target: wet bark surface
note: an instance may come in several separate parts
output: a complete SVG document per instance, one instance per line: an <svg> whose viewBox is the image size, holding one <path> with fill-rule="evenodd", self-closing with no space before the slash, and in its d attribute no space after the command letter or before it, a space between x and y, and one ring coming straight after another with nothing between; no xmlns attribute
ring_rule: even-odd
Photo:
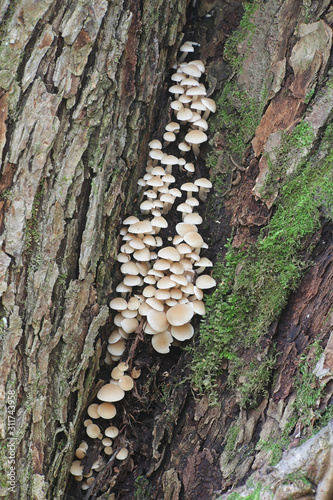
<svg viewBox="0 0 333 500"><path fill-rule="evenodd" d="M78 440L84 435L82 424L87 407L108 375L102 354L112 322L108 306L119 277L115 262L118 240L117 228L124 215L131 212L136 196L136 181L144 170L149 139L161 136L167 117L167 80L185 29L187 38L201 42L200 56L206 64L209 93L213 97L234 74L223 57L224 42L237 27L243 14L242 4L202 1L187 11L188 2L81 1L74 5L48 0L41 2L4 2L0 9L1 32L0 63L0 152L2 156L0 211L1 242L0 269L1 312L2 316L1 347L0 435L7 439L9 390L15 393L17 491L12 499L83 498L82 492L68 474ZM312 263L279 318L262 341L260 356L265 356L273 342L276 346L277 366L266 396L252 409L241 409L237 394L228 387L226 374L218 380L220 398L218 406L210 407L207 396L197 397L189 382L189 354L175 347L167 358L157 355L142 339L136 347L135 361L143 370L134 395L127 399L120 418L131 449L131 457L120 469L111 464L102 472L95 490L86 498L110 498L111 489L118 499L146 498L172 500L201 498L214 499L229 488L244 482L254 470L260 478L270 471L270 452L258 442L281 436L295 398L294 378L302 355L313 356L306 347L319 339L325 349L318 367L318 383L326 388L325 397L317 403L320 409L329 405L332 394L332 351L330 335L332 324L332 223L323 219L322 228L306 242ZM209 258L216 257L234 229L234 245L253 243L272 215L272 202L264 203L260 192L267 169L265 153L280 141L278 130L290 131L303 116L313 126L317 143L333 111L332 89L322 87L331 66L331 12L328 1L316 2L307 13L300 2L271 0L261 4L254 17L255 31L249 52L246 40L237 49L245 58L236 82L258 101L265 87L266 102L258 129L243 159L226 157L229 167L229 184L223 195L216 189L211 198L212 211L205 216L205 237L210 243ZM210 150L222 151L226 143L220 133L211 134L211 145L203 149L198 162L202 171L206 171L205 160ZM312 499L325 473L312 474L313 486L302 495ZM290 173L307 153L306 148L290 158ZM299 63L315 39L316 48L305 67ZM305 23L316 29L299 37L294 29ZM302 421L290 442L291 448L298 444L302 436ZM296 484L295 491L281 490L280 499L300 493ZM238 429L231 447L227 437L232 426ZM308 109L305 99L311 89L315 89L312 104ZM1 486L0 497L11 498L5 486ZM245 352L244 364L259 353ZM92 463L99 454L98 447L89 459ZM322 461L329 467L329 458Z"/></svg>

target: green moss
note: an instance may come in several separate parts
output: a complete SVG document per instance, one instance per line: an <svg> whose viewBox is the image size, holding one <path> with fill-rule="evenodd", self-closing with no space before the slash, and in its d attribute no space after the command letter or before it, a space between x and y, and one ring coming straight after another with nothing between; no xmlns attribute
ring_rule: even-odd
<svg viewBox="0 0 333 500"><path fill-rule="evenodd" d="M240 426L236 424L233 424L228 430L228 432L226 438L226 442L225 446L224 451L230 452L233 451L235 446L238 435L240 430Z"/></svg>
<svg viewBox="0 0 333 500"><path fill-rule="evenodd" d="M253 136L256 128L260 121L265 100L265 95L262 96L261 103L257 103L254 99L249 96L246 90L239 89L237 85L234 81L229 81L224 87L216 99L217 107L217 112L212 122L212 127L213 131L218 131L223 134L225 142L226 148L231 154L241 158L244 152Z"/></svg>
<svg viewBox="0 0 333 500"><path fill-rule="evenodd" d="M296 288L302 275L308 264L309 255L311 251L307 239L318 230L323 212L333 219L333 211L332 168L333 152L330 146L333 131L331 125L326 131L322 145L316 158L323 158L315 166L312 160L300 166L297 172L282 185L280 198L276 205L275 213L266 229L262 230L257 242L245 251L233 248L229 240L226 255L223 262L215 266L214 273L217 283L215 291L206 298L207 317L201 322L199 344L192 349L193 357L192 368L194 384L201 393L209 393L213 403L217 396L217 379L223 372L223 366L226 359L230 360L231 375L229 381L232 387L236 387L241 396L240 402L241 406L254 405L258 397L264 394L274 367L274 355L266 352L261 361L256 353L245 367L243 362L243 385L239 386L237 378L240 371L238 359L244 359L244 350L259 349L261 338L268 333L269 325L276 320L287 302L290 292ZM293 147L297 147L301 138L293 136Z"/></svg>
<svg viewBox="0 0 333 500"><path fill-rule="evenodd" d="M262 491L262 486L259 482L255 484L253 484L250 479L247 484L248 488L253 490L250 494L245 496L240 494L236 492L232 492L228 497L229 500L260 500L260 496Z"/></svg>
<svg viewBox="0 0 333 500"><path fill-rule="evenodd" d="M138 476L135 481L134 490L134 500L145 500L151 496L151 485L149 484L149 480L144 476Z"/></svg>
<svg viewBox="0 0 333 500"><path fill-rule="evenodd" d="M243 61L247 54L240 55L238 49L239 45L247 39L247 52L248 52L256 27L251 21L252 16L259 6L259 2L243 2L244 13L237 30L230 36L225 44L224 51L224 58L228 61L235 72L240 70Z"/></svg>
<svg viewBox="0 0 333 500"><path fill-rule="evenodd" d="M269 198L285 183L288 178L287 171L290 166L290 157L297 158L298 154L306 148L310 149L314 140L314 134L311 126L306 122L303 121L296 126L292 133L281 132L281 146L274 148L270 154L266 154L269 168L263 187L261 189L261 195L264 200Z"/></svg>

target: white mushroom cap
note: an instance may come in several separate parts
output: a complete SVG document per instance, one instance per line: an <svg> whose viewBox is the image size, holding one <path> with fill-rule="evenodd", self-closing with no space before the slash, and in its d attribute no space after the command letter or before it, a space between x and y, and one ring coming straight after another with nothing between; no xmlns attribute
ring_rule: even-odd
<svg viewBox="0 0 333 500"><path fill-rule="evenodd" d="M201 72L202 73L206 72L205 71L205 68L204 63L200 60L192 60L190 64L193 65L193 64L197 66Z"/></svg>
<svg viewBox="0 0 333 500"><path fill-rule="evenodd" d="M167 311L166 316L166 320L173 326L180 326L185 324L189 322L193 316L193 310L190 304L179 304L173 307L172 307Z"/></svg>
<svg viewBox="0 0 333 500"><path fill-rule="evenodd" d="M169 142L174 142L176 139L176 135L172 132L168 132L168 131L163 134L163 138L166 142L171 143Z"/></svg>
<svg viewBox="0 0 333 500"><path fill-rule="evenodd" d="M124 277L123 281L125 285L133 287L134 286L138 286L142 284L142 279L140 276L136 275L129 275L129 274ZM143 252L144 250L138 250L133 253L139 252ZM146 250L148 249L144 249Z"/></svg>
<svg viewBox="0 0 333 500"><path fill-rule="evenodd" d="M95 424L90 424L86 429L87 435L93 439L96 439L98 436L100 432L100 431L99 427Z"/></svg>
<svg viewBox="0 0 333 500"><path fill-rule="evenodd" d="M136 234L138 234L151 233L153 230L151 223L147 220L143 220L145 221L140 221L136 223L129 226L129 232Z"/></svg>
<svg viewBox="0 0 333 500"><path fill-rule="evenodd" d="M102 439L102 443L105 447L106 446L110 447L112 445L112 441L111 439L107 437L108 438L104 438Z"/></svg>
<svg viewBox="0 0 333 500"><path fill-rule="evenodd" d="M206 131L208 128L208 123L203 119L197 119L193 124L193 126L197 127L202 131Z"/></svg>
<svg viewBox="0 0 333 500"><path fill-rule="evenodd" d="M99 417L99 415L97 411L98 407L98 404L91 404L88 408L87 412L90 417L94 419L98 419Z"/></svg>
<svg viewBox="0 0 333 500"><path fill-rule="evenodd" d="M182 102L180 100L176 100L172 102L170 106L172 106L170 107L176 111L178 111L184 107Z"/></svg>
<svg viewBox="0 0 333 500"><path fill-rule="evenodd" d="M157 282L157 288L160 289L169 289L174 287L174 282L167 276L166 276L162 278Z"/></svg>
<svg viewBox="0 0 333 500"><path fill-rule="evenodd" d="M128 262L130 260L130 256L126 254L122 253L118 253L117 257L117 261L123 263Z"/></svg>
<svg viewBox="0 0 333 500"><path fill-rule="evenodd" d="M140 377L141 373L141 369L136 369L138 368L134 367L131 372L131 375L133 379L136 379Z"/></svg>
<svg viewBox="0 0 333 500"><path fill-rule="evenodd" d="M177 133L179 131L180 127L179 123L175 122L170 122L165 126L166 131L171 132L173 132Z"/></svg>
<svg viewBox="0 0 333 500"><path fill-rule="evenodd" d="M172 336L169 331L165 331L157 334L152 337L152 345L154 349L158 352L162 354L167 354L170 350L170 346L173 340Z"/></svg>
<svg viewBox="0 0 333 500"><path fill-rule="evenodd" d="M151 308L157 312L163 312L164 310L164 306L162 302L156 298L154 297L150 297L152 298L148 298L146 302Z"/></svg>
<svg viewBox="0 0 333 500"><path fill-rule="evenodd" d="M182 79L186 77L186 75L182 73L178 72L174 73L171 77L171 80L177 82L181 82Z"/></svg>
<svg viewBox="0 0 333 500"><path fill-rule="evenodd" d="M107 348L111 355L121 356L124 352L126 347L126 343L124 339L121 339L116 342L112 344L109 344Z"/></svg>
<svg viewBox="0 0 333 500"><path fill-rule="evenodd" d="M198 198L193 197L189 197L188 199L187 197L186 204L187 202L190 206L194 207L199 205L200 204L198 200L196 199Z"/></svg>
<svg viewBox="0 0 333 500"><path fill-rule="evenodd" d="M191 77L200 78L202 73L202 72L198 67L197 65L192 64L192 62L186 65L187 66L182 67L182 72L186 74L186 75L190 75Z"/></svg>
<svg viewBox="0 0 333 500"><path fill-rule="evenodd" d="M121 265L120 269L123 274L139 275L139 271L135 262L131 261L130 261ZM143 247L145 248L145 246L143 243ZM140 240L141 242L143 241L141 240ZM120 310L122 309L117 309Z"/></svg>
<svg viewBox="0 0 333 500"><path fill-rule="evenodd" d="M112 403L103 403L98 406L98 412L100 416L101 417L105 419L112 419L116 414L116 408L114 404Z"/></svg>
<svg viewBox="0 0 333 500"><path fill-rule="evenodd" d="M125 448L121 448L121 450L117 453L116 458L119 460L125 460L128 456L128 450Z"/></svg>
<svg viewBox="0 0 333 500"><path fill-rule="evenodd" d="M183 87L179 85L173 85L168 89L170 93L175 94L177 96L184 93L185 91Z"/></svg>
<svg viewBox="0 0 333 500"><path fill-rule="evenodd" d="M152 309L148 312L147 316L147 320L151 327L158 333L166 331L169 326L166 315L163 311L158 311L154 309Z"/></svg>
<svg viewBox="0 0 333 500"><path fill-rule="evenodd" d="M176 230L179 235L184 237L186 233L191 232L197 232L198 230L196 226L191 224L185 223L178 223L176 226Z"/></svg>
<svg viewBox="0 0 333 500"><path fill-rule="evenodd" d="M136 223L140 221L139 220L137 217L134 216L130 216L126 218L123 222L124 225L131 225Z"/></svg>
<svg viewBox="0 0 333 500"><path fill-rule="evenodd" d="M106 436L113 439L117 437L119 433L119 431L117 427L113 426L108 426L110 427L106 428L105 432L104 432Z"/></svg>
<svg viewBox="0 0 333 500"><path fill-rule="evenodd" d="M142 212L147 214L148 213L154 208L154 206L152 202L148 200L144 200L140 205L140 209Z"/></svg>
<svg viewBox="0 0 333 500"><path fill-rule="evenodd" d="M179 147L180 151L186 152L190 151L191 148L190 145L183 141L178 144L178 149Z"/></svg>
<svg viewBox="0 0 333 500"><path fill-rule="evenodd" d="M175 283L184 286L186 286L188 282L184 274L172 274L170 277L171 282L173 282L173 286L175 286Z"/></svg>
<svg viewBox="0 0 333 500"><path fill-rule="evenodd" d="M76 450L75 454L78 459L82 460L86 455L86 450L82 449L83 448L78 447Z"/></svg>
<svg viewBox="0 0 333 500"><path fill-rule="evenodd" d="M151 253L148 248L145 248L141 250L136 250L133 254L133 256L137 261L142 262L147 262L149 261L151 257Z"/></svg>
<svg viewBox="0 0 333 500"><path fill-rule="evenodd" d="M156 292L155 298L161 301L164 301L170 298L170 291L167 289L158 289Z"/></svg>
<svg viewBox="0 0 333 500"><path fill-rule="evenodd" d="M119 401L123 398L125 394L123 390L119 385L116 385L110 383L105 385L98 391L97 398L102 401L107 402L114 402Z"/></svg>
<svg viewBox="0 0 333 500"><path fill-rule="evenodd" d="M163 158L164 154L160 149L152 149L149 153L149 155L152 159L156 160L160 160ZM147 181L151 179L150 175L147 179L147 177L146 174L143 179Z"/></svg>
<svg viewBox="0 0 333 500"><path fill-rule="evenodd" d="M173 196L177 197L181 197L182 195L179 189L177 188L171 188L169 191L169 193Z"/></svg>
<svg viewBox="0 0 333 500"><path fill-rule="evenodd" d="M210 98L204 97L202 98L201 99L202 103L206 106L207 110L202 117L206 120L208 117L210 112L216 113L216 104L214 100Z"/></svg>
<svg viewBox="0 0 333 500"><path fill-rule="evenodd" d="M184 236L184 241L189 245L194 248L201 248L203 243L203 240L200 234L197 232L191 231L193 232L187 232Z"/></svg>
<svg viewBox="0 0 333 500"><path fill-rule="evenodd" d="M182 44L179 50L181 52L185 52L187 53L194 52L194 50L193 46L190 42L186 41L183 45Z"/></svg>
<svg viewBox="0 0 333 500"><path fill-rule="evenodd" d="M196 280L196 286L202 290L211 288L216 286L216 282L215 279L208 275L200 275Z"/></svg>
<svg viewBox="0 0 333 500"><path fill-rule="evenodd" d="M77 460L73 462L70 468L70 473L75 476L82 476L83 472L83 467L80 460Z"/></svg>
<svg viewBox="0 0 333 500"><path fill-rule="evenodd" d="M128 370L129 369L129 365L125 362L120 362L118 365L119 370L124 371L124 372ZM133 297L134 299L136 298L134 297Z"/></svg>
<svg viewBox="0 0 333 500"><path fill-rule="evenodd" d="M180 260L180 255L179 253L174 247L168 246L169 247L165 247L159 250L158 255L160 258L170 260L174 262L176 262Z"/></svg>
<svg viewBox="0 0 333 500"><path fill-rule="evenodd" d="M155 286L149 285L143 289L143 293L142 291L144 297L149 298L155 296L156 290Z"/></svg>
<svg viewBox="0 0 333 500"><path fill-rule="evenodd" d="M188 108L183 108L178 111L176 116L179 121L187 121L191 119L193 114L191 110Z"/></svg>
<svg viewBox="0 0 333 500"><path fill-rule="evenodd" d="M207 141L208 137L207 136L204 132L196 130L191 130L185 137L185 141L190 144L196 144L194 145L200 144L206 141Z"/></svg>
<svg viewBox="0 0 333 500"><path fill-rule="evenodd" d="M204 316L206 313L205 307L204 303L200 300L195 300L191 302L192 304L194 313L199 315Z"/></svg>
<svg viewBox="0 0 333 500"><path fill-rule="evenodd" d="M119 385L124 391L128 391L132 389L134 386L133 378L128 375L125 375L119 379Z"/></svg>
<svg viewBox="0 0 333 500"><path fill-rule="evenodd" d="M139 321L135 318L126 318L122 321L121 326L126 333L131 334L129 333L134 333L137 328L139 324Z"/></svg>
<svg viewBox="0 0 333 500"><path fill-rule="evenodd" d="M189 339L193 337L194 333L194 329L192 325L188 323L181 326L171 326L171 333L174 338L180 341L184 341Z"/></svg>
<svg viewBox="0 0 333 500"><path fill-rule="evenodd" d="M179 98L179 102L181 102L183 104L187 104L191 102L192 102L192 98L189 96L185 94L182 94Z"/></svg>
<svg viewBox="0 0 333 500"><path fill-rule="evenodd" d="M160 141L156 139L153 140L149 142L149 147L152 149L162 149L162 145Z"/></svg>
<svg viewBox="0 0 333 500"><path fill-rule="evenodd" d="M111 299L110 305L109 303L111 309L116 309L114 310L120 311L126 309L127 309L127 301L124 299L119 297L112 300Z"/></svg>
<svg viewBox="0 0 333 500"><path fill-rule="evenodd" d="M181 81L181 85L185 87L198 86L199 86L199 83L194 77L188 76Z"/></svg>

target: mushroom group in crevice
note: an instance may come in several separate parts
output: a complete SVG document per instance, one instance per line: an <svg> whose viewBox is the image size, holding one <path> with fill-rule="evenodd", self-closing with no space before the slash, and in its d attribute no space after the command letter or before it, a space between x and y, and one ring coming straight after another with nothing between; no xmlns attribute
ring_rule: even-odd
<svg viewBox="0 0 333 500"><path fill-rule="evenodd" d="M149 142L149 157L143 177L138 180L138 189L141 199L140 207L141 217L127 216L120 230L121 244L117 258L123 278L116 288L117 296L110 301L110 308L114 314L114 326L108 338L106 364L111 366L110 381L102 386L97 394L97 401L88 407L88 418L84 421L88 444L84 440L76 450L76 459L69 470L76 480L81 482L82 489L87 490L92 486L96 475L110 458L121 461L129 456L129 449L124 438L112 421L117 414L117 405L135 385L135 379L140 376L140 370L135 367L129 370L128 360L121 361L126 351L128 339L142 331L150 341L153 349L161 354L167 354L172 346L191 339L195 331L191 323L194 315L205 316L203 297L204 291L217 285L209 273L212 263L209 259L200 255L207 246L200 234L198 227L203 221L196 209L206 198L212 185L208 179L196 176L195 162L200 152L200 145L207 140L207 118L216 108L214 101L206 96L206 88L199 80L206 70L201 60L184 61L188 54L194 52L195 42L185 42L180 49L181 55L171 79L174 84L168 89L174 98L171 104L173 120L166 125L162 143L157 138ZM102 453L89 469L85 465L85 458L89 452L89 440L99 440ZM163 234L169 225L168 215L171 210L178 215L179 220L174 229L174 236L166 238ZM171 148L175 154L176 146L179 151L177 155L165 151ZM177 180L185 177L189 179L181 184Z"/></svg>

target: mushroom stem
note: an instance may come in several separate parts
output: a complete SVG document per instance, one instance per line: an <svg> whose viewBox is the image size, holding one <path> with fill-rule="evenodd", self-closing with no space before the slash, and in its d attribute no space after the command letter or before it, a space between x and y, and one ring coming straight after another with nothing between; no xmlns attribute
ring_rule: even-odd
<svg viewBox="0 0 333 500"><path fill-rule="evenodd" d="M208 109L206 109L206 110L202 116L202 119L207 120L210 114L210 110Z"/></svg>
<svg viewBox="0 0 333 500"><path fill-rule="evenodd" d="M192 144L192 149L195 156L196 157L198 157L200 152L200 149L198 144Z"/></svg>

